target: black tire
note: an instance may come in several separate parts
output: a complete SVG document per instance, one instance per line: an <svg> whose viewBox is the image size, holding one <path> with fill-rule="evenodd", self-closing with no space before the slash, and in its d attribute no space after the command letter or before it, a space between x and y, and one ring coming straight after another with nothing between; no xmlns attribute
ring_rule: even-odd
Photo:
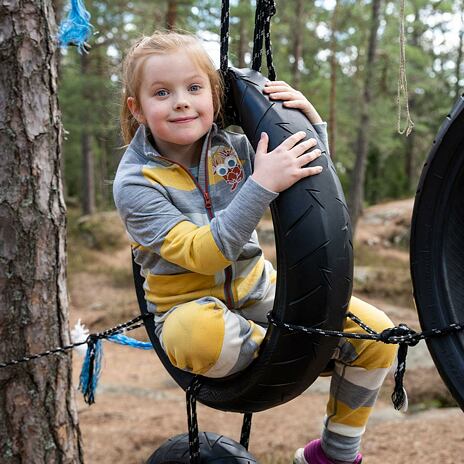
<svg viewBox="0 0 464 464"><path fill-rule="evenodd" d="M323 166L323 173L302 180L280 195L271 205L276 241L278 278L273 314L276 319L289 323L335 330L341 330L351 294L353 267L351 225L342 189L325 146L318 140L322 155L314 164ZM311 385L327 365L339 339L291 332L270 325L257 359L244 372L222 379L201 378L202 386L198 394L198 400L211 407L222 410L240 412L257 412L282 404L298 396ZM266 79L259 72L230 68L229 82L236 111L240 119L236 121L243 129L255 149L261 132L266 131L269 136L269 150L273 149L292 134L300 130L306 131L309 137L319 137L305 116L299 111L285 108L281 102L272 102L262 91ZM167 370L184 390L192 382L192 375L173 367L156 339L153 321L147 321L146 328L156 351ZM146 312L140 273L136 267L134 272L141 311Z"/></svg>
<svg viewBox="0 0 464 464"><path fill-rule="evenodd" d="M225 464L253 464L257 463L256 459L239 443L230 438L210 432L199 432L200 452L200 461L202 464L206 463ZM187 432L169 439L156 450L145 464L190 464L189 445L189 437Z"/></svg>
<svg viewBox="0 0 464 464"><path fill-rule="evenodd" d="M433 147L424 166L416 195L412 219L410 252L411 258L411 273L416 304L422 329L426 330L443 327L453 323L464 321L464 130L464 101L461 97L443 123L433 143ZM441 377L460 406L464 411L464 335L459 334L435 338L427 340L427 344Z"/></svg>

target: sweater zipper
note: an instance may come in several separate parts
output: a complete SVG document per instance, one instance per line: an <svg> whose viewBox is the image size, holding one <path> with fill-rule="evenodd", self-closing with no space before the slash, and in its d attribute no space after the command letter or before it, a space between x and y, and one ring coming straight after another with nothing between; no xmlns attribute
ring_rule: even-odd
<svg viewBox="0 0 464 464"><path fill-rule="evenodd" d="M232 264L224 270L225 274L224 291L227 306L229 309L233 309L235 305L233 297L232 286L232 276L233 278ZM208 160L208 156L205 156L205 188L204 192L205 204L207 210L211 213L210 218L211 220L214 215L211 206L211 202L209 194L209 177ZM207 153L209 153L210 145L210 141L209 139L207 149Z"/></svg>
<svg viewBox="0 0 464 464"><path fill-rule="evenodd" d="M211 199L209 194L208 161L208 156L205 157L205 189L203 190L196 178L192 175L190 171L181 164L177 162L164 157L160 156L160 158L164 159L180 167L188 174L195 184L201 193L203 197L204 202L210 221L214 216L214 212L213 212ZM232 283L232 266L228 266L225 270L225 274L224 291L227 306L230 310L234 308L234 302L233 295L231 287ZM208 139L207 153L209 152L210 144L210 139Z"/></svg>

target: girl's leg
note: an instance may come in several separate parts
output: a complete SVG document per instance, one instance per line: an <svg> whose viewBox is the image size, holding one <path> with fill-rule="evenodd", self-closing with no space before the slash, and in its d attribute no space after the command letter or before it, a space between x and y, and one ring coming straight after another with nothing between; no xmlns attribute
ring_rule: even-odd
<svg viewBox="0 0 464 464"><path fill-rule="evenodd" d="M167 316L157 323L157 333L164 349L173 365L181 369L208 377L220 378L239 371L247 367L257 355L258 349L265 335L265 329L257 324L231 311L218 299L211 297L206 297L184 304L172 309Z"/></svg>
<svg viewBox="0 0 464 464"><path fill-rule="evenodd" d="M325 417L321 443L322 448L327 456L333 460L352 462L356 459L360 446L361 438L383 382L393 363L397 352L397 346L369 340L342 339L334 355L335 367L332 376L329 400ZM350 302L349 310L358 317L370 327L379 332L394 325L388 317L381 310L353 296ZM366 333L355 323L347 318L345 324L344 331L349 332Z"/></svg>

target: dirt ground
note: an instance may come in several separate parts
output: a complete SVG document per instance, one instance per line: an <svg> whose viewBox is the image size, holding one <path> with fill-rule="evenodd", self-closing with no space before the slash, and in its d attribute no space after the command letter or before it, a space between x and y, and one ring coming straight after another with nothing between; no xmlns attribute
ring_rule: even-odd
<svg viewBox="0 0 464 464"><path fill-rule="evenodd" d="M143 351L104 342L104 358L101 378L94 405L87 407L78 391L76 395L86 460L87 464L141 464L168 438L187 431L186 407L184 393L167 374L153 351ZM387 379L363 440L362 450L365 464L441 463L447 464L464 462L464 416L447 391L437 373L423 342L411 349L405 381L411 404L409 412L405 414L394 410L389 399L393 386L392 375ZM134 291L130 282L130 265L128 249L125 245L109 252L96 251L82 254L81 265L69 274L69 285L72 326L79 319L94 332L130 319L138 314ZM329 380L321 378L300 397L284 405L254 415L249 450L260 462L266 464L291 463L293 451L319 435L328 392ZM366 211L363 221L360 225L356 243L373 250L377 255L407 262L407 252L393 246L402 239L412 207L412 200L373 207ZM222 412L198 405L199 430L219 433L239 441L242 417L238 414ZM369 293L360 295L387 311L395 322L405 322L415 328L419 328L415 311L410 307L398 306ZM76 386L83 358L74 353L74 377ZM128 334L143 341L147 339L142 328ZM102 271L111 268L112 273Z"/></svg>

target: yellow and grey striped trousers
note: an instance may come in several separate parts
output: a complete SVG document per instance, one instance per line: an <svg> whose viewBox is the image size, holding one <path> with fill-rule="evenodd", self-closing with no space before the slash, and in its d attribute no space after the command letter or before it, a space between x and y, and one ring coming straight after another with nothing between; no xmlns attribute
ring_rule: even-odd
<svg viewBox="0 0 464 464"><path fill-rule="evenodd" d="M231 311L217 298L207 297L172 308L169 312L156 316L157 332L163 347L171 362L180 369L210 377L222 377L239 371L248 366L257 355L259 346L265 334L265 330L262 326L267 322L266 315L273 305L275 286L272 285L263 300L244 309ZM329 399L324 421L323 444L328 454L342 455L342 449L332 454L330 446L345 446L351 450L358 448L360 440L382 384L395 359L397 347L369 340L341 339L333 357L334 362ZM353 296L350 302L349 310L372 328L379 332L394 325L383 311ZM349 319L346 319L344 331L362 333L363 329Z"/></svg>

